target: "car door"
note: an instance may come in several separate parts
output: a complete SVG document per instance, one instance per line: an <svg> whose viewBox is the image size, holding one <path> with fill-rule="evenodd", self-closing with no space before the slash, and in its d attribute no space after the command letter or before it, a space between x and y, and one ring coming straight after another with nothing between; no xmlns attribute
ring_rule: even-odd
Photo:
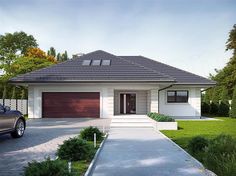
<svg viewBox="0 0 236 176"><path fill-rule="evenodd" d="M12 129L14 126L15 119L16 117L9 111L5 111L4 107L2 106L0 106L0 131L4 131Z"/></svg>

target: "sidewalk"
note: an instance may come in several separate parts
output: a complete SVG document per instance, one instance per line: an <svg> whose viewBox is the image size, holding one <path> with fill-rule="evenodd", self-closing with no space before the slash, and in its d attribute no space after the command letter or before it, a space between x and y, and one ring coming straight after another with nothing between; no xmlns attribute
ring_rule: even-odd
<svg viewBox="0 0 236 176"><path fill-rule="evenodd" d="M155 131L151 129L125 128L118 129L111 129L107 140L99 156L94 169L93 176L139 176L184 176L206 176L205 172L201 165L197 162L191 157L176 146L160 133Z"/></svg>

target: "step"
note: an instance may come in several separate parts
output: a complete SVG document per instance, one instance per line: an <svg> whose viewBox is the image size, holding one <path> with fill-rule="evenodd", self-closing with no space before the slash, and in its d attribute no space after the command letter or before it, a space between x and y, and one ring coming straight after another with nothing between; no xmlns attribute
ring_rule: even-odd
<svg viewBox="0 0 236 176"><path fill-rule="evenodd" d="M129 122L121 123L123 122L118 122L116 123L111 123L110 127L153 127L153 124L150 122Z"/></svg>
<svg viewBox="0 0 236 176"><path fill-rule="evenodd" d="M148 117L143 115L138 116L138 115L133 116L131 115L129 116L114 116L113 119L148 119Z"/></svg>
<svg viewBox="0 0 236 176"><path fill-rule="evenodd" d="M144 119L112 119L111 123L112 121L112 123L115 122L151 122L150 119L142 118Z"/></svg>

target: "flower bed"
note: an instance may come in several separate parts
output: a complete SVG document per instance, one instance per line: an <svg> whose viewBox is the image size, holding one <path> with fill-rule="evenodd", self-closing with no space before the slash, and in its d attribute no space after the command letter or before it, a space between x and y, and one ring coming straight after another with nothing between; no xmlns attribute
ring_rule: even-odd
<svg viewBox="0 0 236 176"><path fill-rule="evenodd" d="M148 113L148 116L152 119L153 123L153 125L154 129L159 130L177 130L178 128L177 122L172 118L168 116L161 114L150 112L152 113Z"/></svg>
<svg viewBox="0 0 236 176"><path fill-rule="evenodd" d="M62 145L60 145L58 149L56 154L58 159L52 161L49 157L44 161L39 162L35 161L30 162L26 168L25 166L24 173L25 176L40 176L47 175L68 176L72 176L77 175L75 176L85 175L85 173L89 167L91 162L99 148L104 139L104 135L98 128L94 127L88 127L81 131L81 134L77 136L64 141ZM98 137L96 143L96 147L94 147L94 141L92 141L91 134L94 134L95 132Z"/></svg>

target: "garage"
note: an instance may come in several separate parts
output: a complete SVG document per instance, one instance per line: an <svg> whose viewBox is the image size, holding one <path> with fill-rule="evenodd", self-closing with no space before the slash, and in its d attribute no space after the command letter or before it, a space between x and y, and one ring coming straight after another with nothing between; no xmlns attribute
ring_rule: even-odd
<svg viewBox="0 0 236 176"><path fill-rule="evenodd" d="M42 117L45 118L84 118L82 117L99 118L100 116L100 93L98 92L42 92Z"/></svg>

